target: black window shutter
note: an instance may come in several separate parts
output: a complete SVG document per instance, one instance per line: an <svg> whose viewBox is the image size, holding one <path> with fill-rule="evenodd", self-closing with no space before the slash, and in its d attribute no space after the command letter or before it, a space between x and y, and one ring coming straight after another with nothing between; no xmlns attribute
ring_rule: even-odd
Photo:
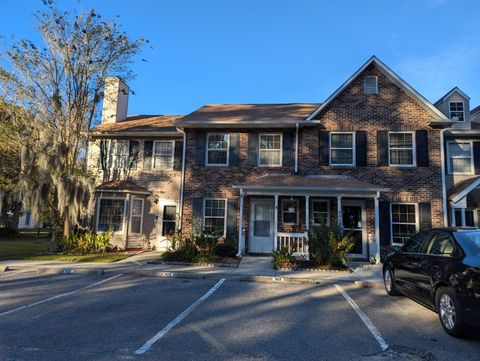
<svg viewBox="0 0 480 361"><path fill-rule="evenodd" d="M107 148L107 144L108 144L106 140L101 140L100 143L100 166L103 171L106 171L107 169L107 155L108 153Z"/></svg>
<svg viewBox="0 0 480 361"><path fill-rule="evenodd" d="M388 132L386 131L377 131L377 165L380 166L388 166L389 153L388 144Z"/></svg>
<svg viewBox="0 0 480 361"><path fill-rule="evenodd" d="M257 164L258 144L258 134L254 133L250 133L248 137L248 164L254 166L258 165Z"/></svg>
<svg viewBox="0 0 480 361"><path fill-rule="evenodd" d="M236 199L229 199L227 202L227 227L226 234L227 238L237 238L238 233L237 224L237 203L238 203Z"/></svg>
<svg viewBox="0 0 480 361"><path fill-rule="evenodd" d="M139 147L139 141L133 140L129 142L129 156L128 165L129 169L136 169L137 167L137 163Z"/></svg>
<svg viewBox="0 0 480 361"><path fill-rule="evenodd" d="M293 149L293 139L292 133L288 132L284 132L286 133L283 133L283 166L287 167L289 166L293 166L294 162Z"/></svg>
<svg viewBox="0 0 480 361"><path fill-rule="evenodd" d="M230 137L229 158L229 165L235 166L239 164L239 158L240 138L240 134L238 133L232 133L228 136Z"/></svg>
<svg viewBox="0 0 480 361"><path fill-rule="evenodd" d="M420 230L428 229L432 227L431 207L431 203L419 203L419 212Z"/></svg>
<svg viewBox="0 0 480 361"><path fill-rule="evenodd" d="M367 166L367 132L365 131L357 131L355 136L356 136L355 144L356 148L356 166Z"/></svg>
<svg viewBox="0 0 480 361"><path fill-rule="evenodd" d="M204 133L197 133L196 152L195 156L196 160L196 165L205 165L205 161L206 143L206 134Z"/></svg>
<svg viewBox="0 0 480 361"><path fill-rule="evenodd" d="M192 202L192 229L193 233L200 232L202 231L203 213L203 199L201 198L194 198Z"/></svg>
<svg viewBox="0 0 480 361"><path fill-rule="evenodd" d="M145 141L144 144L144 163L143 167L145 170L149 170L152 169L152 163L153 145L153 141Z"/></svg>
<svg viewBox="0 0 480 361"><path fill-rule="evenodd" d="M182 163L183 145L183 141L179 140L176 140L175 142L174 155L174 164L173 169L176 171L181 171L182 169Z"/></svg>
<svg viewBox="0 0 480 361"><path fill-rule="evenodd" d="M427 130L417 130L415 135L416 141L416 148L417 166L420 167L428 167L429 165L429 157L428 138L428 134Z"/></svg>
<svg viewBox="0 0 480 361"><path fill-rule="evenodd" d="M475 174L480 174L480 142L473 142L473 152L474 162Z"/></svg>
<svg viewBox="0 0 480 361"><path fill-rule="evenodd" d="M329 142L329 132L324 131L320 131L319 134L319 164L322 165L329 165L329 155L330 151Z"/></svg>
<svg viewBox="0 0 480 361"><path fill-rule="evenodd" d="M391 242L390 219L390 203L385 201L381 201L383 202L379 202L379 218L380 230L379 228L380 234L380 244L385 245L389 245Z"/></svg>

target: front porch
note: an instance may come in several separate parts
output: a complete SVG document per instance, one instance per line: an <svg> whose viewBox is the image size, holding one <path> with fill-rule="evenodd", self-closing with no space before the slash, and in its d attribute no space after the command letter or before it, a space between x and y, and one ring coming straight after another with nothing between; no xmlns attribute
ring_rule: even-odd
<svg viewBox="0 0 480 361"><path fill-rule="evenodd" d="M355 242L355 248L350 257L354 259L367 261L374 256L376 261L380 261L379 226L379 194L387 189L362 182L350 177L342 176L308 176L272 175L259 178L251 183L233 186L240 191L239 242L239 254L268 254L285 246L298 257L308 257L308 231L323 224L338 224L346 232L352 232Z"/></svg>

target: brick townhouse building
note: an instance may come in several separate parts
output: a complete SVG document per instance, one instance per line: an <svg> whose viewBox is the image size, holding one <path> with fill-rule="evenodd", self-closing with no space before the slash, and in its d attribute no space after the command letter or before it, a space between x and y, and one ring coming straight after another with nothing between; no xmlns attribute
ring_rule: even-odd
<svg viewBox="0 0 480 361"><path fill-rule="evenodd" d="M377 262L391 244L402 244L410 235L423 228L443 226L448 220L447 192L455 185L445 170L448 159L444 141L451 133L472 131L468 101L463 103L464 119L459 118L460 106L453 101L459 92L451 92L433 105L377 58L373 56L322 103L206 105L185 116L126 116L126 85L114 77L107 84L113 100L104 102L103 124L93 129L88 162L97 179L97 202L94 219L95 231L114 230L114 238L120 247L145 246L167 247L166 235L174 229L181 229L185 235L199 230L218 231L223 236L238 242L239 254L267 254L283 246L293 247L298 254L306 253L306 232L321 224L340 224L344 230L354 235L355 246L351 257L364 260L374 257Z"/></svg>

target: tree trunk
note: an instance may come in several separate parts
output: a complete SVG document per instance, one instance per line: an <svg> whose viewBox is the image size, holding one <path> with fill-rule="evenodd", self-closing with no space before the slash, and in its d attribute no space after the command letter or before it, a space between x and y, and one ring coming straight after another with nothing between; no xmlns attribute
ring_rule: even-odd
<svg viewBox="0 0 480 361"><path fill-rule="evenodd" d="M68 219L65 219L64 222L63 237L66 238L70 237L72 232L72 226Z"/></svg>

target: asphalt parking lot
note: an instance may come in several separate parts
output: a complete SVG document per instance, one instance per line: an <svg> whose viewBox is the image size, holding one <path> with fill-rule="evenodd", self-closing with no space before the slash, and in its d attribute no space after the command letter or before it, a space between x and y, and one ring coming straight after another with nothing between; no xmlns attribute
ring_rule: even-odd
<svg viewBox="0 0 480 361"><path fill-rule="evenodd" d="M92 275L43 275L15 272L0 276L0 360L295 360L394 360L480 360L480 337L476 336L463 340L452 338L444 333L434 313L403 297L389 299L383 290L354 288L351 284L340 284L341 289L359 307L356 311L333 282L319 285L292 285L211 279L166 279L109 273L102 276ZM358 310L366 316L378 337L359 316ZM387 351L382 350L382 340L390 347Z"/></svg>

